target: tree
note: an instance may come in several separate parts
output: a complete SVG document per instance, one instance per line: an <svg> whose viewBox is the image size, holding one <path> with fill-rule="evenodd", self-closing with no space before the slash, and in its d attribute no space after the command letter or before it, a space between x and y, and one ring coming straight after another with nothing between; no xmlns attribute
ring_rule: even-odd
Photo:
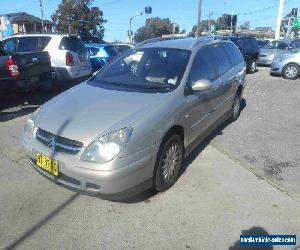
<svg viewBox="0 0 300 250"><path fill-rule="evenodd" d="M217 29L220 30L230 30L230 26L228 22L228 16L229 15L225 14L223 15L216 20Z"/></svg>
<svg viewBox="0 0 300 250"><path fill-rule="evenodd" d="M150 18L146 19L145 24L143 27L141 27L136 31L135 36L135 40L136 42L140 42L144 40L162 36L163 35L168 34L172 34L173 32L173 25L169 18L161 18L158 17L154 18ZM178 31L179 34L179 28L177 31Z"/></svg>
<svg viewBox="0 0 300 250"><path fill-rule="evenodd" d="M250 28L250 22L249 21L245 21L244 23L240 25L240 30L249 30Z"/></svg>
<svg viewBox="0 0 300 250"><path fill-rule="evenodd" d="M292 26L293 18L291 14L292 13L288 13L282 21L281 23L281 27L280 30L286 33L291 32L289 33L293 33L295 37L298 37L299 31L300 29L295 27L291 27L290 26L290 31L288 26L289 20L290 17L291 19L291 23L290 25Z"/></svg>
<svg viewBox="0 0 300 250"><path fill-rule="evenodd" d="M97 7L92 7L93 0L62 0L52 17L53 22L57 24L58 31L64 33L68 33L70 28L71 33L79 34L83 40L83 41L87 42L96 39L102 40L104 36L104 30L103 23L107 22L103 18L103 12Z"/></svg>
<svg viewBox="0 0 300 250"><path fill-rule="evenodd" d="M200 31L203 32L209 32L210 28L209 27L209 20L207 19L200 21ZM194 38L195 34L195 33L197 29L197 25L194 25L191 32L190 31L189 36L193 36ZM210 20L210 25L215 25L216 23L217 22L213 19Z"/></svg>

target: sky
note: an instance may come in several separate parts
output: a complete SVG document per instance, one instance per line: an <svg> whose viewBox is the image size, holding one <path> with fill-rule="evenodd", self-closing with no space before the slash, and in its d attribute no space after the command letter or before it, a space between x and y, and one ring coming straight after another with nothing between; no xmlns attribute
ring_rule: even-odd
<svg viewBox="0 0 300 250"><path fill-rule="evenodd" d="M105 41L111 41L118 40L125 41L127 31L129 27L129 18L139 12L143 11L145 6L152 6L153 14L136 17L133 21L132 27L133 31L144 25L146 18L153 17L170 18L172 22L178 23L181 29L185 29L189 32L197 20L197 12L198 0L94 0L93 5L100 8L104 13L104 19L108 19L105 25ZM275 28L279 0L203 0L202 9L202 19L207 19L208 13L213 12L212 18L216 18L225 13L230 14L233 12L238 15L238 26L246 21L250 21L250 29L260 26L266 26ZM8 0L0 0L0 14L19 12L26 12L36 16L41 17L39 5L39 0L13 0L12 2ZM45 19L50 19L51 15L56 9L61 0L43 0L44 4L44 13ZM287 14L293 8L300 8L300 0L285 0L284 14Z"/></svg>

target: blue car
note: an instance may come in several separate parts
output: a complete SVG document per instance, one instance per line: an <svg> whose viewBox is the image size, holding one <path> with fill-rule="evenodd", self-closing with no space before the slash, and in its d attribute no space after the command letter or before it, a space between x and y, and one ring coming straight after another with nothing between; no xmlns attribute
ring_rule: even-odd
<svg viewBox="0 0 300 250"><path fill-rule="evenodd" d="M105 64L112 62L115 57L118 56L118 52L115 47L109 44L105 44L87 43L89 44L85 44L85 45L88 50L90 55L90 59L92 66L93 72L100 70Z"/></svg>

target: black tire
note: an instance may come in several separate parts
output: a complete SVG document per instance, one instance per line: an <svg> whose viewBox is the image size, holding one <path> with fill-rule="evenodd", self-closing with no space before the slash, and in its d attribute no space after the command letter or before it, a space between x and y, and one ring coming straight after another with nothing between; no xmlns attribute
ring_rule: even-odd
<svg viewBox="0 0 300 250"><path fill-rule="evenodd" d="M257 64L256 60L252 60L249 65L248 72L251 74L255 73L257 68Z"/></svg>
<svg viewBox="0 0 300 250"><path fill-rule="evenodd" d="M54 80L49 80L51 79L44 81L42 84L42 88L44 92L50 92L54 91L54 86L55 88L54 84L55 86Z"/></svg>
<svg viewBox="0 0 300 250"><path fill-rule="evenodd" d="M241 99L240 94L237 93L234 99L234 100L231 111L231 118L230 118L232 122L237 120L240 114L241 110Z"/></svg>
<svg viewBox="0 0 300 250"><path fill-rule="evenodd" d="M285 79L287 79L294 80L298 78L299 74L299 66L297 64L291 63L292 64L287 64L283 69L282 74Z"/></svg>
<svg viewBox="0 0 300 250"><path fill-rule="evenodd" d="M183 145L182 140L180 136L176 134L172 134L168 136L162 143L158 152L154 171L153 178L153 189L159 192L164 191L170 188L177 180L179 176L183 158ZM172 158L167 158L168 152L175 152L175 150L171 150L175 148L176 144L178 151L176 163L173 161L168 161L169 164L166 163L166 160L171 160ZM169 180L167 177L167 173L170 173ZM176 153L173 154L176 155ZM176 157L173 158L176 159Z"/></svg>

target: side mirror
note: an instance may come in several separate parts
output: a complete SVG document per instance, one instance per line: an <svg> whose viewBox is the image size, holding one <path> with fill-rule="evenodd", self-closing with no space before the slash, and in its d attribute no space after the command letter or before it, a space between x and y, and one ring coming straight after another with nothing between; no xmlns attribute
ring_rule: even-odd
<svg viewBox="0 0 300 250"><path fill-rule="evenodd" d="M212 82L208 80L199 80L195 82L194 82L191 87L193 91L206 91L210 89L211 89L212 85Z"/></svg>

